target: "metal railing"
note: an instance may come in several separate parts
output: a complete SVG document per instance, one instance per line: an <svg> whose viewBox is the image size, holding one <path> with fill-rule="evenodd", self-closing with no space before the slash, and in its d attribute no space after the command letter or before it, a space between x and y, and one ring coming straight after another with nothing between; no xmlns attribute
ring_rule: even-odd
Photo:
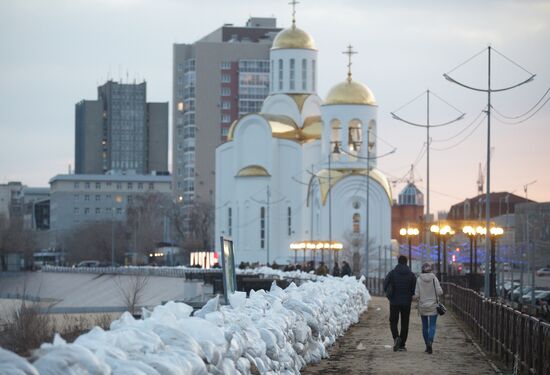
<svg viewBox="0 0 550 375"><path fill-rule="evenodd" d="M444 297L447 305L455 314L461 320L471 329L486 351L495 355L518 374L539 374L550 375L550 323L524 313L500 302L485 298L473 290L462 287L453 283L443 283L446 292Z"/></svg>

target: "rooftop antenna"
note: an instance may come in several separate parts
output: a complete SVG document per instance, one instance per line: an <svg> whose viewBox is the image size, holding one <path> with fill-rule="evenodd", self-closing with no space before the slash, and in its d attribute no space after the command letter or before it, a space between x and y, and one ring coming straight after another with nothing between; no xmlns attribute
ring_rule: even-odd
<svg viewBox="0 0 550 375"><path fill-rule="evenodd" d="M528 187L531 185L536 183L537 181L538 180L534 180L524 185L523 187L525 195L525 199L528 199Z"/></svg>
<svg viewBox="0 0 550 375"><path fill-rule="evenodd" d="M486 210L485 217L486 223L486 228L490 228L490 209L491 205L490 192L490 180L491 138L491 113L492 109L491 102L491 93L507 91L525 84L533 80L536 75L530 72L499 52L490 45L489 46L448 72L443 74L444 78L451 82L470 90L487 93L487 106L486 110L487 116L487 131L486 170ZM526 72L530 75L526 80L504 88L495 89L491 87L491 52L494 51ZM466 85L452 78L450 74L482 53L487 50L488 54L488 61L487 88L478 88ZM484 280L484 290L485 296L490 296L491 292L490 281L490 274L486 271ZM491 245L491 236L486 236L486 249L489 249ZM486 256L485 263L486 270L490 268L490 259Z"/></svg>

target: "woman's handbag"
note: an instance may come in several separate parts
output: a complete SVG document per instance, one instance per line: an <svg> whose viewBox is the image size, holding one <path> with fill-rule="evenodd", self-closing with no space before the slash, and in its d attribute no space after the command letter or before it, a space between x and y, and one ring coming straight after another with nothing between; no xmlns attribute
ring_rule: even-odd
<svg viewBox="0 0 550 375"><path fill-rule="evenodd" d="M437 292L435 285L435 278L433 281L434 290L436 298L437 305L436 308L438 314L440 315L444 315L447 311L446 307L441 303L440 303L438 299Z"/></svg>

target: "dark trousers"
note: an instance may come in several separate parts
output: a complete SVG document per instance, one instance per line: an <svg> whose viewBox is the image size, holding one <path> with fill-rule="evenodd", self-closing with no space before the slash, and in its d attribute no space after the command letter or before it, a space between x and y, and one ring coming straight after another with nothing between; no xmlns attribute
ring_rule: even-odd
<svg viewBox="0 0 550 375"><path fill-rule="evenodd" d="M402 342L402 346L405 346L406 341L408 336L409 324L409 320L411 305L390 305L390 327L394 341L400 335ZM401 315L401 328L399 333L398 326L399 319Z"/></svg>

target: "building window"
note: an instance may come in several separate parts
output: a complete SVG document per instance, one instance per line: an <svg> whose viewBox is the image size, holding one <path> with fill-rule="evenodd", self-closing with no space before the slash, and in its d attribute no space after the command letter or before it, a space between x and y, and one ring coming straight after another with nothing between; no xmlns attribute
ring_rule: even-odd
<svg viewBox="0 0 550 375"><path fill-rule="evenodd" d="M118 215L122 214L122 208L116 208L116 214Z"/></svg>
<svg viewBox="0 0 550 375"><path fill-rule="evenodd" d="M222 109L229 109L231 108L231 104L230 101L223 101L222 104Z"/></svg>
<svg viewBox="0 0 550 375"><path fill-rule="evenodd" d="M290 75L290 90L294 90L295 88L295 59L290 59L290 71L289 69Z"/></svg>
<svg viewBox="0 0 550 375"><path fill-rule="evenodd" d="M222 74L222 82L225 83L230 83L231 81L231 76L228 74Z"/></svg>
<svg viewBox="0 0 550 375"><path fill-rule="evenodd" d="M228 131L229 129L225 127L223 128L221 128L221 135L225 137L228 135Z"/></svg>
<svg viewBox="0 0 550 375"><path fill-rule="evenodd" d="M223 114L222 117L222 123L229 123L231 122L231 118L230 115L226 114Z"/></svg>
<svg viewBox="0 0 550 375"><path fill-rule="evenodd" d="M91 183L87 182L85 184L85 189L90 189L90 184Z"/></svg>
<svg viewBox="0 0 550 375"><path fill-rule="evenodd" d="M152 182L150 183L149 184L149 190L153 190L154 188L154 183Z"/></svg>
<svg viewBox="0 0 550 375"><path fill-rule="evenodd" d="M133 201L133 197L132 195L128 195L127 197L127 201L129 205L131 205Z"/></svg>
<svg viewBox="0 0 550 375"><path fill-rule="evenodd" d="M122 189L122 184L121 183L117 183L116 185L116 189L118 190Z"/></svg>
<svg viewBox="0 0 550 375"><path fill-rule="evenodd" d="M316 89L316 79L315 81L316 73L316 60L312 60L312 91L315 91Z"/></svg>
<svg viewBox="0 0 550 375"><path fill-rule="evenodd" d="M226 87L222 87L221 91L221 95L224 96L229 96L231 95L231 91L230 88Z"/></svg>
<svg viewBox="0 0 550 375"><path fill-rule="evenodd" d="M95 184L95 188L97 189L101 189L101 183L100 182L96 182Z"/></svg>
<svg viewBox="0 0 550 375"><path fill-rule="evenodd" d="M228 209L228 235L231 236L232 234L232 209L230 206Z"/></svg>
<svg viewBox="0 0 550 375"><path fill-rule="evenodd" d="M96 196L95 194L95 199L96 201L100 201L100 196L98 193Z"/></svg>
<svg viewBox="0 0 550 375"><path fill-rule="evenodd" d="M106 184L107 188L109 188L113 185L112 184L111 182L107 182Z"/></svg>
<svg viewBox="0 0 550 375"><path fill-rule="evenodd" d="M106 213L110 215L112 214L112 209L113 208L109 207L107 208L106 209Z"/></svg>
<svg viewBox="0 0 550 375"><path fill-rule="evenodd" d="M362 142L362 123L357 120L352 120L349 125L348 130L348 140L349 150L352 151L359 152L361 148Z"/></svg>
<svg viewBox="0 0 550 375"><path fill-rule="evenodd" d="M90 201L90 195L85 195L84 198L85 201Z"/></svg>
<svg viewBox="0 0 550 375"><path fill-rule="evenodd" d="M281 59L279 59L278 64L278 89L281 90L283 89L283 60Z"/></svg>
<svg viewBox="0 0 550 375"><path fill-rule="evenodd" d="M127 185L128 190L132 190L133 188L133 184L132 182L128 182Z"/></svg>
<svg viewBox="0 0 550 375"><path fill-rule="evenodd" d="M261 207L260 210L260 248L262 248L262 250L265 246L265 207Z"/></svg>
<svg viewBox="0 0 550 375"><path fill-rule="evenodd" d="M353 232L356 233L360 233L360 214L356 213L355 213L352 218L353 222Z"/></svg>
<svg viewBox="0 0 550 375"><path fill-rule="evenodd" d="M221 64L221 69L226 70L231 68L231 64L230 61L222 61Z"/></svg>
<svg viewBox="0 0 550 375"><path fill-rule="evenodd" d="M96 206L95 210L95 214L98 215L101 213L101 208L97 208Z"/></svg>
<svg viewBox="0 0 550 375"><path fill-rule="evenodd" d="M331 149L330 147L331 153L337 143L339 148L340 146L341 148L341 124L339 120L332 120L331 123Z"/></svg>
<svg viewBox="0 0 550 375"><path fill-rule="evenodd" d="M291 236L292 232L292 220L291 207L288 207L287 214L287 218L288 232L288 236Z"/></svg>
<svg viewBox="0 0 550 375"><path fill-rule="evenodd" d="M77 189L79 188L79 182L75 182L74 184L74 188Z"/></svg>
<svg viewBox="0 0 550 375"><path fill-rule="evenodd" d="M302 59L302 76L301 74L302 80L302 90L307 90L307 61L306 59Z"/></svg>
<svg viewBox="0 0 550 375"><path fill-rule="evenodd" d="M271 72L270 77L271 75L270 84L271 90L275 89L274 88L274 60L271 60Z"/></svg>
<svg viewBox="0 0 550 375"><path fill-rule="evenodd" d="M142 190L143 188L143 183L138 183L138 190Z"/></svg>
<svg viewBox="0 0 550 375"><path fill-rule="evenodd" d="M84 210L84 214L86 215L90 213L90 209L89 208L85 208Z"/></svg>

